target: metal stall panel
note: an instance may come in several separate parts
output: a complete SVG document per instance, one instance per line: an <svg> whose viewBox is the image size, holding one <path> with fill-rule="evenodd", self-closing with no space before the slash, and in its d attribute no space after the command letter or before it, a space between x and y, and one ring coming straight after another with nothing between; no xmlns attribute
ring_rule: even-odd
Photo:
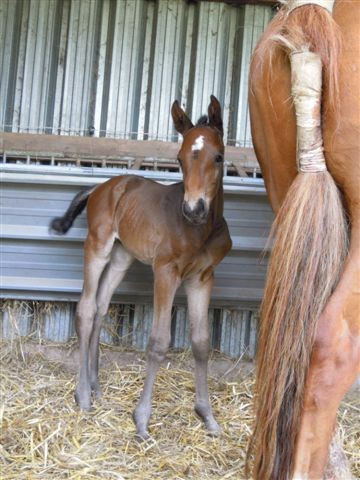
<svg viewBox="0 0 360 480"><path fill-rule="evenodd" d="M261 36L272 16L271 9L260 6L253 5L245 7L243 32L241 38L237 41L241 42L241 48L237 63L235 67L235 75L240 75L238 82L239 88L235 89L233 97L231 100L231 105L236 112L236 119L233 118L233 122L229 127L229 137L231 145L252 147L250 124L250 120L248 102L248 83L251 55Z"/></svg>
<svg viewBox="0 0 360 480"><path fill-rule="evenodd" d="M63 237L49 234L48 227L50 220L64 212L75 194L81 187L105 181L107 177L119 174L117 170L97 169L53 167L30 167L11 165L3 165L2 210L2 297L45 300L76 300L82 287L82 244L87 230L85 214L81 215L67 235ZM225 181L225 212L234 244L232 251L216 269L215 282L212 300L213 305L228 306L257 306L261 299L266 265L260 262L259 256L265 245L266 238L272 219L272 213L268 204L261 180L227 177ZM137 302L147 302L152 300L152 272L150 267L134 262L116 295L116 301ZM161 181L177 181L182 177L178 174L146 172L137 173ZM184 292L180 289L177 302L184 303ZM43 175L36 172L43 170Z"/></svg>
<svg viewBox="0 0 360 480"><path fill-rule="evenodd" d="M28 166L12 164L2 164L1 225L1 296L4 300L0 317L0 337L9 339L16 335L31 335L53 341L67 341L74 333L75 304L82 288L83 244L87 229L85 214L79 217L67 236L61 237L49 234L48 227L50 219L63 213L76 193L82 187L99 183L126 170L94 168ZM259 303L261 299L267 261L261 259L273 215L267 202L262 180L243 178L225 177L225 215L228 222L233 242L233 249L217 268L209 316L212 347L234 357L245 356L253 358L256 347L256 333ZM152 304L153 277L151 268L136 262L129 271L113 300L121 304L112 304L101 335L102 342L144 349L150 333L153 309ZM180 289L175 301L172 318L172 347L185 348L189 346L188 333L188 322L184 291ZM180 180L181 175L175 173L131 171L158 181L171 182Z"/></svg>
<svg viewBox="0 0 360 480"><path fill-rule="evenodd" d="M225 133L228 143L241 146L251 146L247 101L247 77L251 51L271 16L271 8L267 6L246 5L236 6L218 2L205 2L189 3L184 0L165 0L150 2L146 0L27 0L2 0L0 7L0 60L1 64L0 99L0 129L17 132L107 136L117 138L177 140L169 115L171 103L177 98L195 120L206 111L210 94L215 94L223 106Z"/></svg>
<svg viewBox="0 0 360 480"><path fill-rule="evenodd" d="M17 3L9 0L6 0L0 3L0 88L0 125L2 129L11 127L13 121L15 121L13 113L9 108L8 104L14 104L14 92L10 84L9 79L15 67L15 63L17 54L16 49L17 43L13 38L14 29L18 26L18 22L15 28L16 9ZM7 124L9 121L9 127Z"/></svg>
<svg viewBox="0 0 360 480"><path fill-rule="evenodd" d="M62 96L60 103L60 107L58 123L61 133L70 135L87 133L92 123L96 77L97 73L99 33L101 21L101 12L102 2L98 0L71 0L68 20L66 44L67 44L64 70L62 80L60 77Z"/></svg>

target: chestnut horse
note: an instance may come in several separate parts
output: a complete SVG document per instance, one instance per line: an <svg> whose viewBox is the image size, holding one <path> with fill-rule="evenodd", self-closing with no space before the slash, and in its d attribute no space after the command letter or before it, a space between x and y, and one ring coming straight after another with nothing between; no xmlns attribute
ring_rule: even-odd
<svg viewBox="0 0 360 480"><path fill-rule="evenodd" d="M249 96L253 141L271 204L277 215L274 226L274 247L270 262L262 307L256 381L256 423L249 449L248 463L253 465L252 475L256 480L319 479L324 477L339 404L354 381L359 370L360 344L360 162L360 2L345 0L289 0L281 9L269 26L254 52L251 66Z"/></svg>
<svg viewBox="0 0 360 480"><path fill-rule="evenodd" d="M148 436L148 424L151 412L151 397L156 374L170 344L171 310L176 291L183 281L187 297L192 349L195 361L196 401L195 410L203 420L207 429L214 434L220 430L213 416L209 400L207 380L207 366L209 350L208 309L212 289L214 268L232 247L227 225L223 215L223 161L224 157L223 128L220 103L212 96L208 111L208 118L203 116L195 127L176 101L172 105L172 116L177 131L183 135L183 142L178 155L183 174L183 182L166 186L144 178L127 175L116 177L98 186L79 193L74 199L64 216L53 220L50 227L56 232L62 234L67 232L78 215L87 205L88 234L84 247L84 284L76 315L76 329L79 341L80 357L80 372L75 397L81 409L88 410L91 405L91 395L100 396L98 377L99 337L102 321L107 313L112 296L135 258L152 266L154 274L154 315L151 333L147 349L147 370L144 387L140 400L133 414L138 436L145 440Z"/></svg>

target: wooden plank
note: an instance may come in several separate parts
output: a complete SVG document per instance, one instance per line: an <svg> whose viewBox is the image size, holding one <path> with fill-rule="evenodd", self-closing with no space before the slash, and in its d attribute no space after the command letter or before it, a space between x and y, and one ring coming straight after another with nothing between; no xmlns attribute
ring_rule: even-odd
<svg viewBox="0 0 360 480"><path fill-rule="evenodd" d="M259 5L272 6L276 5L280 3L280 0L209 0L217 3L218 2L225 3L232 6L240 6L250 4Z"/></svg>
<svg viewBox="0 0 360 480"><path fill-rule="evenodd" d="M60 158L92 158L114 160L125 157L147 159L151 160L164 159L176 160L180 144L172 142L113 139L92 137L50 135L0 132L0 143L1 153L36 156L52 156ZM252 169L259 168L253 149L227 146L225 150L225 157L226 161L233 164L240 172L242 168Z"/></svg>

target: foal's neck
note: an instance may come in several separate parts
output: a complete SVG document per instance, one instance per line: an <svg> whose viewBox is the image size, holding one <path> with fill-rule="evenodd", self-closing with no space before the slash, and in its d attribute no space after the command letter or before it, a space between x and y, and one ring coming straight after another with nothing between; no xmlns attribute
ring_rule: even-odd
<svg viewBox="0 0 360 480"><path fill-rule="evenodd" d="M210 208L209 217L209 221L211 222L212 226L215 226L218 222L222 220L223 216L224 205L223 192L223 185L222 180L219 186L218 191L211 204Z"/></svg>
<svg viewBox="0 0 360 480"><path fill-rule="evenodd" d="M224 190L222 182L221 182L219 186L219 189L213 201L211 208L213 212L213 216L215 223L219 220L222 220L224 213Z"/></svg>

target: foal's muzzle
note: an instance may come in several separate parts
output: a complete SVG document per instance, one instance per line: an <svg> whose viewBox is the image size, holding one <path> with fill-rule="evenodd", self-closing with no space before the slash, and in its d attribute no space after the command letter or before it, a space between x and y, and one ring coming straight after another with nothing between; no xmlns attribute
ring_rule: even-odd
<svg viewBox="0 0 360 480"><path fill-rule="evenodd" d="M183 214L188 221L194 225L198 225L206 223L208 215L208 210L205 203L204 199L199 199L194 206L190 206L189 202L184 200L182 207Z"/></svg>

